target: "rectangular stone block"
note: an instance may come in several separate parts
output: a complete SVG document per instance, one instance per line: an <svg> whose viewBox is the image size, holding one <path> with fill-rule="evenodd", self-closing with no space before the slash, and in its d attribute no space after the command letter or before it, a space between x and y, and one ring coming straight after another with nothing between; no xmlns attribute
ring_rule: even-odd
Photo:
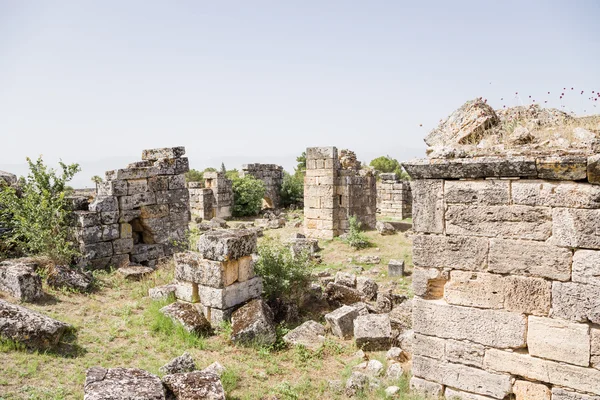
<svg viewBox="0 0 600 400"><path fill-rule="evenodd" d="M81 254L89 259L109 257L113 255L113 248L111 242L102 242L96 243L84 244L80 246Z"/></svg>
<svg viewBox="0 0 600 400"><path fill-rule="evenodd" d="M572 391L566 390L555 386L552 390L552 400L600 400L600 396L596 396L579 393Z"/></svg>
<svg viewBox="0 0 600 400"><path fill-rule="evenodd" d="M445 339L429 336L419 334L415 334L413 342L413 354L416 355L432 358L440 360L444 360L445 358L446 347L447 340Z"/></svg>
<svg viewBox="0 0 600 400"><path fill-rule="evenodd" d="M527 343L530 355L587 367L590 362L590 342L589 325L576 323L555 319L530 316L528 319Z"/></svg>
<svg viewBox="0 0 600 400"><path fill-rule="evenodd" d="M120 234L120 229L119 224L111 224L109 225L102 225L102 240L104 241L108 241L118 239Z"/></svg>
<svg viewBox="0 0 600 400"><path fill-rule="evenodd" d="M306 149L306 156L307 160L326 159L337 159L338 155L337 149L334 147L311 147Z"/></svg>
<svg viewBox="0 0 600 400"><path fill-rule="evenodd" d="M208 307L222 309L222 310L230 308L245 302L250 299L259 297L262 292L262 280L259 276L244 282L237 282L227 287L220 289L200 285L198 286L200 301L203 305Z"/></svg>
<svg viewBox="0 0 600 400"><path fill-rule="evenodd" d="M76 236L79 242L88 244L95 243L103 241L102 236L102 225L97 225L95 226L91 226L79 228L76 231Z"/></svg>
<svg viewBox="0 0 600 400"><path fill-rule="evenodd" d="M144 205L140 207L140 217L145 219L150 218L160 218L168 216L170 212L169 205L167 204L153 204L151 205Z"/></svg>
<svg viewBox="0 0 600 400"><path fill-rule="evenodd" d="M164 148L160 148L143 150L142 155L142 160L154 161L160 159L164 158L168 158L172 159L182 157L185 153L185 147L179 146L180 147Z"/></svg>
<svg viewBox="0 0 600 400"><path fill-rule="evenodd" d="M589 321L593 323L600 324L600 286L590 285L572 282L554 282L552 288L552 317L561 318L579 322L585 322Z"/></svg>
<svg viewBox="0 0 600 400"><path fill-rule="evenodd" d="M168 182L169 177L167 176L152 176L148 178L148 185L149 191L153 191L152 192L168 190L169 189Z"/></svg>
<svg viewBox="0 0 600 400"><path fill-rule="evenodd" d="M130 262L129 255L127 254L117 254L115 253L110 259L108 266L116 269L129 266Z"/></svg>
<svg viewBox="0 0 600 400"><path fill-rule="evenodd" d="M123 254L130 253L133 249L134 243L132 238L120 238L122 239L117 239L112 242L113 244L113 249L115 254Z"/></svg>
<svg viewBox="0 0 600 400"><path fill-rule="evenodd" d="M557 180L583 180L587 178L587 157L569 156L558 156L554 157L538 158L536 161L536 165L538 173L538 177L542 179Z"/></svg>
<svg viewBox="0 0 600 400"><path fill-rule="evenodd" d="M552 182L537 180L531 181L523 180L512 182L512 199L514 204L534 206L560 207L573 208L586 208L595 209L600 208L600 187L591 184L568 182Z"/></svg>
<svg viewBox="0 0 600 400"><path fill-rule="evenodd" d="M414 376L410 380L410 387L411 391L414 391L433 398L437 398L441 396L444 391L444 387L440 383L428 381Z"/></svg>
<svg viewBox="0 0 600 400"><path fill-rule="evenodd" d="M456 203L463 204L500 205L506 205L510 204L510 182L505 180L480 180L478 181L446 181L444 184L444 198L447 204L452 204Z"/></svg>
<svg viewBox="0 0 600 400"><path fill-rule="evenodd" d="M527 320L523 315L497 310L480 309L449 305L441 301L428 301L415 298L413 304L413 328L416 333L444 338L460 340L468 340L481 344L498 348L519 348L527 345L525 340Z"/></svg>
<svg viewBox="0 0 600 400"><path fill-rule="evenodd" d="M156 203L159 204L182 203L189 203L189 194L187 189L174 189L176 190L156 191Z"/></svg>
<svg viewBox="0 0 600 400"><path fill-rule="evenodd" d="M570 250L543 243L531 241L491 239L490 244L488 267L488 271L504 274L544 277L556 280L566 281L570 279L572 255Z"/></svg>
<svg viewBox="0 0 600 400"><path fill-rule="evenodd" d="M76 219L76 225L83 228L90 227L94 227L101 224L100 214L96 212L86 211L77 211L73 213Z"/></svg>
<svg viewBox="0 0 600 400"><path fill-rule="evenodd" d="M181 174L179 175L169 176L168 179L168 189L170 190L181 189L185 189L186 187L185 175Z"/></svg>
<svg viewBox="0 0 600 400"><path fill-rule="evenodd" d="M254 262L252 256L248 256L237 259L238 267L238 281L243 282L251 279L255 277L254 266Z"/></svg>
<svg viewBox="0 0 600 400"><path fill-rule="evenodd" d="M531 157L514 156L512 157L486 157L455 159L428 159L412 160L408 162L403 162L402 165L410 176L414 179L472 179L492 177L500 178L503 177L537 177L536 160Z"/></svg>
<svg viewBox="0 0 600 400"><path fill-rule="evenodd" d="M119 228L120 232L120 238L124 239L128 239L132 238L133 231L132 229L132 225L128 223L121 223Z"/></svg>
<svg viewBox="0 0 600 400"><path fill-rule="evenodd" d="M591 355L590 360L591 366L595 368L600 369L600 328L591 328L590 331L591 338L590 351Z"/></svg>
<svg viewBox="0 0 600 400"><path fill-rule="evenodd" d="M243 230L236 231L218 231L208 232L201 236L197 243L198 249L204 259L219 261L224 261L236 259L251 255L256 251L257 241L257 237L255 231Z"/></svg>
<svg viewBox="0 0 600 400"><path fill-rule="evenodd" d="M156 174L157 170L153 167L131 167L133 168L120 169L106 172L106 180L127 180L144 179Z"/></svg>
<svg viewBox="0 0 600 400"><path fill-rule="evenodd" d="M445 347L445 359L451 362L463 364L481 368L483 367L483 361L485 353L485 347L476 343L466 341L446 340Z"/></svg>
<svg viewBox="0 0 600 400"><path fill-rule="evenodd" d="M423 268L415 267L412 276L412 285L414 294L427 300L441 299L444 295L444 287L449 277L448 274L438 269Z"/></svg>
<svg viewBox="0 0 600 400"><path fill-rule="evenodd" d="M105 225L113 224L118 223L119 219L119 212L117 211L113 211L109 212L101 212L100 215L101 223Z"/></svg>
<svg viewBox="0 0 600 400"><path fill-rule="evenodd" d="M141 216L141 212L138 208L138 210L122 210L120 213L119 218L119 222L122 223L128 223Z"/></svg>
<svg viewBox="0 0 600 400"><path fill-rule="evenodd" d="M461 391L448 387L444 392L444 398L451 400L489 400L494 398L486 396Z"/></svg>
<svg viewBox="0 0 600 400"><path fill-rule="evenodd" d="M553 224L551 242L559 246L594 249L600 249L600 224L597 222L600 221L600 210L577 209L561 208L554 208L552 212Z"/></svg>
<svg viewBox="0 0 600 400"><path fill-rule="evenodd" d="M190 251L182 253L177 253L174 255L175 265L175 280L197 283L201 285L217 288L222 288L230 285L238 280L239 260L223 261L215 261L203 259L199 253Z"/></svg>
<svg viewBox="0 0 600 400"><path fill-rule="evenodd" d="M453 235L459 235L523 239L542 240L548 239L552 233L552 216L550 208L513 205L507 206L449 205L445 214L446 222L446 233Z"/></svg>
<svg viewBox="0 0 600 400"><path fill-rule="evenodd" d="M101 182L96 185L97 193L98 196L118 196L127 195L127 182L123 180L114 180L110 181L105 181Z"/></svg>
<svg viewBox="0 0 600 400"><path fill-rule="evenodd" d="M17 260L13 261L8 260L0 263L0 291L5 292L20 301L32 302L43 296L41 277L35 271L35 264L29 264L25 262L21 263ZM0 323L0 328L3 326Z"/></svg>
<svg viewBox="0 0 600 400"><path fill-rule="evenodd" d="M450 274L450 279L446 284L444 288L444 299L450 304L460 305L472 307L499 309L503 308L504 304L504 282L502 276L480 272L458 271L452 271Z"/></svg>
<svg viewBox="0 0 600 400"><path fill-rule="evenodd" d="M552 286L551 282L541 278L536 278L517 276L507 276L504 281L504 307L507 311L511 311L526 314L530 314L542 316L548 316L551 306L551 300Z"/></svg>
<svg viewBox="0 0 600 400"><path fill-rule="evenodd" d="M100 212L119 211L119 205L116 197L112 196L97 196L94 200L89 206L89 211L96 212Z"/></svg>
<svg viewBox="0 0 600 400"><path fill-rule="evenodd" d="M416 232L433 233L444 233L444 180L416 180L411 182L411 188L413 196L413 230Z"/></svg>
<svg viewBox="0 0 600 400"><path fill-rule="evenodd" d="M128 180L127 183L127 195L133 195L147 192L149 191L147 179L135 179L131 180Z"/></svg>
<svg viewBox="0 0 600 400"><path fill-rule="evenodd" d="M530 380L534 380L594 394L600 394L600 371L592 368L586 368L533 357L527 354L504 351L496 349L487 349L484 359L484 367L489 370L508 373L520 376Z"/></svg>
<svg viewBox="0 0 600 400"><path fill-rule="evenodd" d="M600 286L600 251L586 250L576 250L573 257L572 274L572 281L582 283L593 285Z"/></svg>
<svg viewBox="0 0 600 400"><path fill-rule="evenodd" d="M143 192L145 193L140 193L129 196L123 196L119 198L119 204L121 211L130 210L144 206L156 204L156 200L154 192Z"/></svg>
<svg viewBox="0 0 600 400"><path fill-rule="evenodd" d="M595 155L588 157L587 164L587 174L588 182L592 184L600 184L600 154L595 154Z"/></svg>
<svg viewBox="0 0 600 400"><path fill-rule="evenodd" d="M469 392L487 396L497 399L503 399L512 392L511 376L507 375L494 373L463 365L444 362L416 355L413 359L413 375L417 377Z"/></svg>
<svg viewBox="0 0 600 400"><path fill-rule="evenodd" d="M197 303L200 301L198 284L194 283L186 282L175 282L175 290L174 294L177 299L185 301L192 303Z"/></svg>
<svg viewBox="0 0 600 400"><path fill-rule="evenodd" d="M546 386L542 384L521 380L517 380L513 387L513 392L515 395L515 400L551 400L552 396L550 389Z"/></svg>
<svg viewBox="0 0 600 400"><path fill-rule="evenodd" d="M413 262L415 266L434 268L447 268L460 269L472 271L480 271L485 270L487 266L488 246L488 239L462 236L417 235L413 239Z"/></svg>

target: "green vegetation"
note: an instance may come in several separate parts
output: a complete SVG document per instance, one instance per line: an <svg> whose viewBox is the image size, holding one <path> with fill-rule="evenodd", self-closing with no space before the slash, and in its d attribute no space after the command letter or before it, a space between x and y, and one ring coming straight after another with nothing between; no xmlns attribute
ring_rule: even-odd
<svg viewBox="0 0 600 400"><path fill-rule="evenodd" d="M262 200L265 194L265 187L262 181L248 175L242 178L238 177L233 180L233 192L234 196L233 213L234 216L251 216L256 215L260 212L262 204Z"/></svg>
<svg viewBox="0 0 600 400"><path fill-rule="evenodd" d="M298 175L302 175L306 169L306 153L304 150L301 155L296 158L297 163L295 174Z"/></svg>
<svg viewBox="0 0 600 400"><path fill-rule="evenodd" d="M284 176L280 193L281 204L284 208L293 205L297 206L303 204L304 194L304 180L302 174L296 174L292 175L284 171Z"/></svg>
<svg viewBox="0 0 600 400"><path fill-rule="evenodd" d="M197 182L204 183L203 172L194 169L190 169L189 171L185 173L185 177L186 183L193 182Z"/></svg>
<svg viewBox="0 0 600 400"><path fill-rule="evenodd" d="M349 231L344 241L344 242L355 249L361 249L369 247L370 243L367 237L361 230L361 223L355 216L351 216L348 221L349 223Z"/></svg>
<svg viewBox="0 0 600 400"><path fill-rule="evenodd" d="M381 156L372 160L369 165L381 173L395 173L397 178L404 180L409 180L410 178L408 174L404 170L400 164L397 160L392 158L388 155L389 156Z"/></svg>
<svg viewBox="0 0 600 400"><path fill-rule="evenodd" d="M26 178L21 178L18 187L8 187L0 191L0 223L10 230L1 238L5 245L27 255L37 255L46 256L56 263L69 264L78 253L71 235L72 231L69 227L70 217L69 204L66 198L70 191L66 183L71 180L76 173L80 171L78 164L67 165L60 161L61 173L45 166L40 156L35 163L27 157L30 172Z"/></svg>

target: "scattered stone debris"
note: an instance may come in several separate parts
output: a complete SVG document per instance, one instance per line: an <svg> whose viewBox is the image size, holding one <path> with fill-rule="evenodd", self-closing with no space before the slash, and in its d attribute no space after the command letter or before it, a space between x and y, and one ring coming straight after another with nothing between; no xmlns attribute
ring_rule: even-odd
<svg viewBox="0 0 600 400"><path fill-rule="evenodd" d="M0 262L0 291L5 292L20 301L31 302L38 300L43 296L42 287L42 279L35 271L37 264L32 260L28 258L8 260Z"/></svg>
<svg viewBox="0 0 600 400"><path fill-rule="evenodd" d="M91 274L83 271L76 267L72 267L61 265L54 265L50 270L46 279L49 286L60 289L67 289L85 293L83 292L88 292L92 289L94 281Z"/></svg>
<svg viewBox="0 0 600 400"><path fill-rule="evenodd" d="M211 333L212 329L210 324L203 314L199 312L193 304L181 302L177 301L160 309L163 314L170 318L175 322L181 324L188 331L200 335L206 335Z"/></svg>
<svg viewBox="0 0 600 400"><path fill-rule="evenodd" d="M386 378L393 380L398 380L403 374L403 370L401 364L397 363L391 363L388 367L386 373Z"/></svg>
<svg viewBox="0 0 600 400"><path fill-rule="evenodd" d="M333 282L328 282L325 291L325 295L328 302L335 306L341 304L347 305L362 301L363 294L356 289L343 285L337 284ZM332 278L322 278L322 281L325 282L325 280L332 280Z"/></svg>
<svg viewBox="0 0 600 400"><path fill-rule="evenodd" d="M133 368L113 368L107 369L100 367L92 367L87 370L84 388L84 400L104 400L127 399L162 400L166 400L166 393L160 378L144 370Z"/></svg>
<svg viewBox="0 0 600 400"><path fill-rule="evenodd" d="M395 229L393 225L387 222L379 221L377 221L376 226L376 230L383 236L392 235L396 233Z"/></svg>
<svg viewBox="0 0 600 400"><path fill-rule="evenodd" d="M391 345L391 326L389 316L386 314L371 314L363 316L358 316L354 322L354 335L356 346L366 351L381 351L388 350Z"/></svg>
<svg viewBox="0 0 600 400"><path fill-rule="evenodd" d="M325 328L317 322L309 320L286 334L283 338L284 342L293 345L301 345L313 350L317 350L325 341Z"/></svg>
<svg viewBox="0 0 600 400"><path fill-rule="evenodd" d="M405 272L404 270L405 268L405 264L404 260L389 259L391 260L388 263L388 276L393 277L403 277Z"/></svg>
<svg viewBox="0 0 600 400"><path fill-rule="evenodd" d="M384 367L382 363L378 360L372 359L373 360L366 361L355 366L353 368L354 371L358 371L372 377L377 377L383 374Z"/></svg>
<svg viewBox="0 0 600 400"><path fill-rule="evenodd" d="M140 265L129 265L129 266L118 268L117 272L122 275L125 279L137 281L142 279L153 272L155 270L152 268Z"/></svg>
<svg viewBox="0 0 600 400"><path fill-rule="evenodd" d="M168 374L191 372L197 370L196 365L190 353L184 352L182 355L175 358L168 363L158 369L161 373Z"/></svg>
<svg viewBox="0 0 600 400"><path fill-rule="evenodd" d="M226 370L226 368L218 362L214 362L207 367L202 370L202 372L216 374L220 379L222 375Z"/></svg>
<svg viewBox="0 0 600 400"><path fill-rule="evenodd" d="M352 288L356 288L357 280L357 279L356 275L349 273L340 271L336 273L334 283L335 281L335 284L341 285Z"/></svg>
<svg viewBox="0 0 600 400"><path fill-rule="evenodd" d="M356 282L357 282L356 286L357 290L363 294L364 299L370 301L377 297L378 289L378 284L374 280L367 277L358 277Z"/></svg>
<svg viewBox="0 0 600 400"><path fill-rule="evenodd" d="M212 373L200 371L193 371L195 372L182 373L167 375L163 377L162 381L169 392L173 394L176 399L187 400L203 399L212 400L225 400L225 393L221 382L218 376Z"/></svg>
<svg viewBox="0 0 600 400"><path fill-rule="evenodd" d="M162 286L151 288L148 291L149 297L154 300L164 300L171 296L175 296L177 289L177 284L167 284Z"/></svg>
<svg viewBox="0 0 600 400"><path fill-rule="evenodd" d="M256 299L251 301L237 310L232 315L232 329L231 340L235 343L247 345L251 344L270 345L274 344L276 340L276 333L273 318L273 314L268 305L261 299Z"/></svg>
<svg viewBox="0 0 600 400"><path fill-rule="evenodd" d="M354 257L353 261L357 263L366 264L378 264L381 262L381 258L379 256L373 255L359 255L361 256Z"/></svg>
<svg viewBox="0 0 600 400"><path fill-rule="evenodd" d="M370 382L369 377L365 374L358 371L354 371L351 375L346 382L345 389L345 394L350 397L354 396L360 392L367 390L370 386Z"/></svg>
<svg viewBox="0 0 600 400"><path fill-rule="evenodd" d="M325 319L331 328L333 334L344 339L351 339L354 333L354 321L359 315L359 314L356 308L345 305L325 315Z"/></svg>

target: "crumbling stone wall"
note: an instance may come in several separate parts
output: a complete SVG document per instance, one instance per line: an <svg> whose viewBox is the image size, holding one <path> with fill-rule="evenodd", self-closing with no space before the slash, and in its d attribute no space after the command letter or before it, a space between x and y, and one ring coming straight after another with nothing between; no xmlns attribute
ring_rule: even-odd
<svg viewBox="0 0 600 400"><path fill-rule="evenodd" d="M242 166L242 170L240 173L240 178L249 175L264 182L265 188L264 208L278 208L280 205L280 193L283 181L283 167L272 164L247 164Z"/></svg>
<svg viewBox="0 0 600 400"><path fill-rule="evenodd" d="M409 182L398 180L395 173L384 173L380 175L381 180L377 184L377 208L380 215L383 216L403 219L412 217L412 196Z"/></svg>
<svg viewBox="0 0 600 400"><path fill-rule="evenodd" d="M232 216L233 194L232 181L226 178L225 174L221 172L204 172L204 188L200 183L194 182L187 183L190 195L190 203L191 213L198 216L203 219L209 220L215 217L222 218L228 218Z"/></svg>
<svg viewBox="0 0 600 400"><path fill-rule="evenodd" d="M413 250L414 271L413 276L414 299L413 324L415 335L411 386L415 389L448 398L471 399L516 399L591 400L600 397L600 204L599 155L592 156L518 157L495 157L440 160L420 160L403 164L412 178L414 243Z"/></svg>
<svg viewBox="0 0 600 400"><path fill-rule="evenodd" d="M81 264L94 269L126 266L131 262L149 266L154 266L159 258L173 254L177 243L185 240L190 218L188 189L186 187L184 174L190 169L184 147L177 147L147 150L143 150L142 161L131 164L126 168L106 172L106 180L98 185L95 198L86 210L75 211L76 226L75 231L83 257Z"/></svg>
<svg viewBox="0 0 600 400"><path fill-rule="evenodd" d="M349 168L344 168L335 147L307 148L307 166L304 184L304 228L307 236L312 237L330 239L347 231L349 227L348 218L355 215L365 228L374 229L376 222L376 179L370 170L358 170L352 166L360 163L351 163ZM346 160L348 152L344 152L344 160Z"/></svg>

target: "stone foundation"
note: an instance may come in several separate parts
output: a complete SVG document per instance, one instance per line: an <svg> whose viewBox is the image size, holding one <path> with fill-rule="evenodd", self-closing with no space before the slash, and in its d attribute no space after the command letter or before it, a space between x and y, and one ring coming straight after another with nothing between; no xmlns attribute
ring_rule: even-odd
<svg viewBox="0 0 600 400"><path fill-rule="evenodd" d="M377 206L378 212L381 216L390 217L401 219L410 218L412 215L412 195L409 182L403 181L399 181L394 173L385 173L380 175L381 180L377 184Z"/></svg>

